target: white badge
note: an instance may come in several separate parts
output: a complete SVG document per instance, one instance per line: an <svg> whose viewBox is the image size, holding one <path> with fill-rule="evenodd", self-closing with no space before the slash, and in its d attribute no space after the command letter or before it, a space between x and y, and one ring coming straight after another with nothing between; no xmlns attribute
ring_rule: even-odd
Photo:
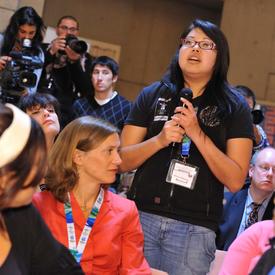
<svg viewBox="0 0 275 275"><path fill-rule="evenodd" d="M196 180L198 173L199 167L189 164L183 162L175 159L172 159L170 165L166 179L167 182L174 184L176 184L189 189L194 189Z"/></svg>

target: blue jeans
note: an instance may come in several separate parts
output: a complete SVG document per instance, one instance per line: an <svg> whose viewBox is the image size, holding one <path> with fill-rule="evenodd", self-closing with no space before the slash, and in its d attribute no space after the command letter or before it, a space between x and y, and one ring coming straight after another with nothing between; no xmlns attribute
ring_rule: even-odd
<svg viewBox="0 0 275 275"><path fill-rule="evenodd" d="M165 271L169 273L169 275L204 275L209 271L210 263L214 259L216 247L215 244L215 235L214 231L204 227L190 224L172 219L140 211L139 210L140 219L143 229L145 242L144 253L148 262L151 267Z"/></svg>

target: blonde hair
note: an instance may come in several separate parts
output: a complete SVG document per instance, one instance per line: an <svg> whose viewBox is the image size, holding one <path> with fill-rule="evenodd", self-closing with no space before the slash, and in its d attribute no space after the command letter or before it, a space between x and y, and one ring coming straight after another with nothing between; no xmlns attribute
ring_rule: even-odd
<svg viewBox="0 0 275 275"><path fill-rule="evenodd" d="M111 124L101 119L90 116L85 116L74 120L65 127L56 140L49 154L48 167L48 171L46 177L47 188L51 191L55 198L61 202L65 202L67 199L67 192L72 190L78 181L78 173L77 168L73 161L73 154L76 149L86 152L96 148L98 146L108 137L112 134L120 132L117 128Z"/></svg>

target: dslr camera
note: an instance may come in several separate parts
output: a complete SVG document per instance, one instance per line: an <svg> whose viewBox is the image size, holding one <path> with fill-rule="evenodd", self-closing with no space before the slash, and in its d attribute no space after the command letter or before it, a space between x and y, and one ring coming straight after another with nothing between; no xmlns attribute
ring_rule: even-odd
<svg viewBox="0 0 275 275"><path fill-rule="evenodd" d="M23 39L23 48L21 52L11 51L8 55L13 59L7 63L4 70L0 73L0 85L1 87L0 98L3 102L7 102L16 103L19 98L25 89L26 88L34 87L37 81L37 77L33 70L35 70L43 67L43 61L39 57L32 54L31 49L31 40L27 39Z"/></svg>
<svg viewBox="0 0 275 275"><path fill-rule="evenodd" d="M68 34L65 39L66 43L66 46L68 46L74 51L79 54L83 54L87 51L88 47L86 42L82 40L79 40L75 35L69 34ZM62 54L65 54L65 52L63 51L59 52Z"/></svg>

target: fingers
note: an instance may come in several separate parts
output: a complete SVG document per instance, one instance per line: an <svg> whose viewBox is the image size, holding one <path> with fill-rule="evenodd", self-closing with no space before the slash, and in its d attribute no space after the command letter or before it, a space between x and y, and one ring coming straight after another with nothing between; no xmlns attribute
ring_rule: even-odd
<svg viewBox="0 0 275 275"><path fill-rule="evenodd" d="M58 50L64 50L66 46L66 41L64 36L59 36L61 37L58 37L51 42L51 48L50 50L51 54L55 54Z"/></svg>
<svg viewBox="0 0 275 275"><path fill-rule="evenodd" d="M0 57L0 70L3 70L5 67L7 62L10 61L11 61L11 57L7 56L4 56Z"/></svg>
<svg viewBox="0 0 275 275"><path fill-rule="evenodd" d="M172 142L181 142L183 136L185 132L184 129L179 126L174 120L170 120L165 123L161 132L159 136L160 140L163 145L163 146L167 146Z"/></svg>
<svg viewBox="0 0 275 275"><path fill-rule="evenodd" d="M72 50L69 46L67 46L64 51L65 51L69 59L73 61L76 61L80 59L81 55Z"/></svg>
<svg viewBox="0 0 275 275"><path fill-rule="evenodd" d="M194 112L194 109L192 103L187 100L188 99L182 98L181 97L182 106L180 106L176 107L175 112L175 113L179 113L186 114Z"/></svg>

